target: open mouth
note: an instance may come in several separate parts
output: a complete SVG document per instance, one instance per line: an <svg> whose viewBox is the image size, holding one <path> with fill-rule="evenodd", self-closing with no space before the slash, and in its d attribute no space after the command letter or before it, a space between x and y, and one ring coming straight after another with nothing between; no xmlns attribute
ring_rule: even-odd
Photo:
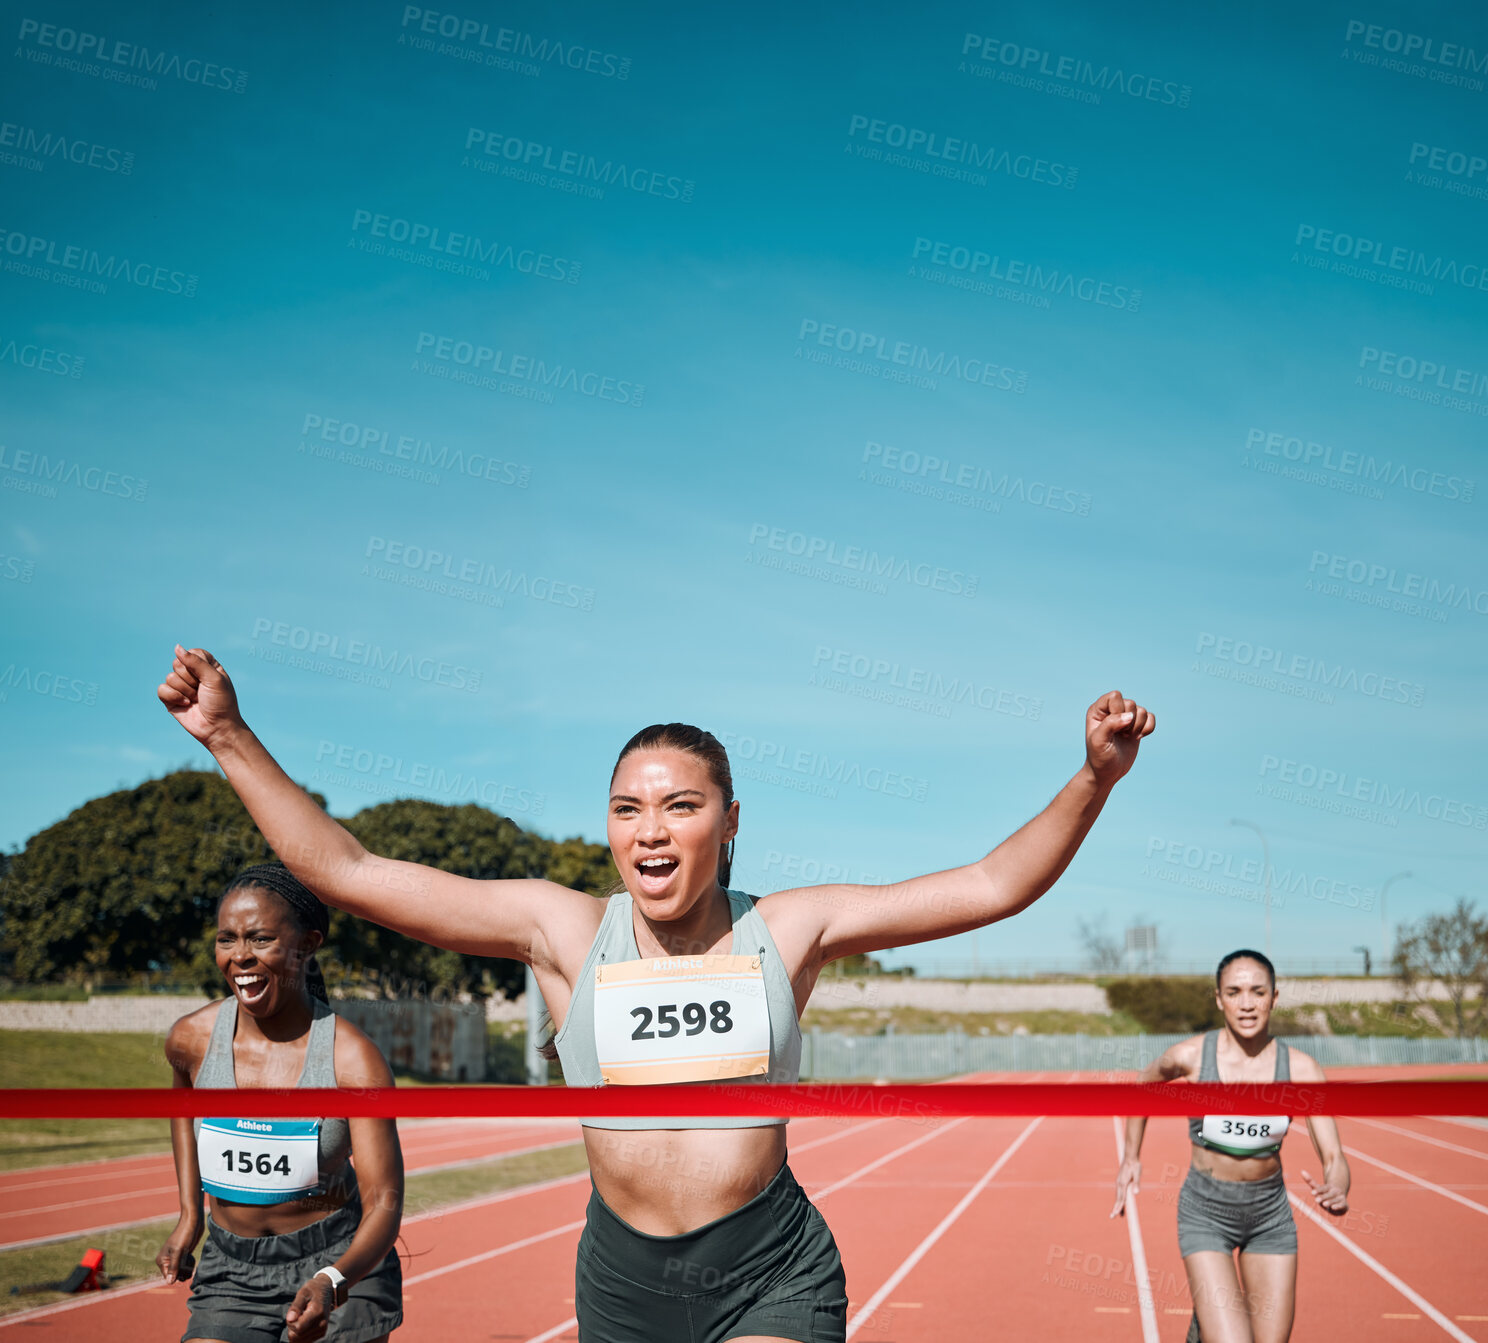
<svg viewBox="0 0 1488 1343"><path fill-rule="evenodd" d="M269 986L268 976L261 974L241 974L233 976L233 985L241 1001L246 1005L250 1005L262 999Z"/></svg>
<svg viewBox="0 0 1488 1343"><path fill-rule="evenodd" d="M680 865L676 857L659 855L643 859L636 865L642 891L648 894L659 894L667 887Z"/></svg>

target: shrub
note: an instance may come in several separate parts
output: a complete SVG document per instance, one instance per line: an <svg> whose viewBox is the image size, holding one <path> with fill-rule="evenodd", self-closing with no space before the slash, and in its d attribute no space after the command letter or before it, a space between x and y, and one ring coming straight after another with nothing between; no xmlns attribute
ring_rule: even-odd
<svg viewBox="0 0 1488 1343"><path fill-rule="evenodd" d="M1215 989L1212 979L1196 977L1133 977L1110 981L1106 989L1109 1006L1114 1010L1124 1012L1136 1020L1147 1033L1195 1032L1218 1028L1224 1020L1215 1002Z"/></svg>

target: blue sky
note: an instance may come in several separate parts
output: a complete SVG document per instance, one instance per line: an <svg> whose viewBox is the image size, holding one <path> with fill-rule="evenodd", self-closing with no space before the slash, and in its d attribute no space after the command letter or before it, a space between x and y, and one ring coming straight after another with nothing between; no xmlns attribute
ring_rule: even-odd
<svg viewBox="0 0 1488 1343"><path fill-rule="evenodd" d="M1488 26L1472 7L1112 12L1066 5L992 24L983 9L705 12L376 5L117 15L101 5L38 5L13 18L0 120L0 295L3 834L12 847L95 795L206 758L154 701L175 640L209 647L235 676L249 721L288 769L345 815L388 795L492 799L544 833L603 839L607 772L626 737L652 720L694 720L731 741L744 820L734 884L760 892L821 869L884 881L976 858L1035 812L1080 765L1082 710L1111 687L1150 704L1162 724L1065 878L1035 909L978 936L981 959L1074 959L1078 919L1152 920L1170 957L1203 962L1261 937L1260 838L1272 856L1274 948L1283 965L1380 949L1379 887L1391 875L1390 923L1478 894L1488 822L1481 687L1488 625L1483 443L1488 400L1488 167L1482 166ZM928 969L971 957L965 937L895 956ZM370 646L394 669L367 680Z"/></svg>

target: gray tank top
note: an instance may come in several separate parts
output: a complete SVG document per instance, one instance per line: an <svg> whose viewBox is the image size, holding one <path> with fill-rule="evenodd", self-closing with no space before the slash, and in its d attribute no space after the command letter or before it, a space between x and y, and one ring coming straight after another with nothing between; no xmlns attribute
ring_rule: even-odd
<svg viewBox="0 0 1488 1343"><path fill-rule="evenodd" d="M594 1021L595 971L600 965L642 960L634 934L632 896L625 889L610 897L602 922L578 977L563 1026L553 1038L568 1087L600 1087L604 1085L597 1052ZM733 922L731 954L761 957L770 1030L768 1073L740 1081L794 1084L799 1078L802 1039L792 986L770 933L751 896L739 891L727 890ZM763 1127L786 1123L785 1117L701 1116L680 1118L641 1116L581 1119L586 1127L630 1130Z"/></svg>
<svg viewBox="0 0 1488 1343"><path fill-rule="evenodd" d="M237 1018L237 999L230 996L222 1003L215 1020L206 1052L193 1084L196 1088L237 1088L232 1048ZM317 999L312 999L312 1018L304 1063L297 1086L335 1088L334 1055L336 1013ZM321 1184L327 1190L333 1189L347 1177L351 1146L349 1124L345 1118L324 1118L317 1133ZM200 1135L201 1120L197 1117L193 1122L194 1134Z"/></svg>
<svg viewBox="0 0 1488 1343"><path fill-rule="evenodd" d="M1217 1065L1217 1044L1219 1032L1214 1030L1204 1033L1202 1049L1201 1069L1197 1080L1201 1082L1222 1082ZM1285 1041L1275 1038L1276 1054L1274 1080L1278 1082L1290 1081L1289 1049ZM1205 1146L1202 1136L1202 1118L1190 1117L1188 1122L1191 1142L1196 1145Z"/></svg>

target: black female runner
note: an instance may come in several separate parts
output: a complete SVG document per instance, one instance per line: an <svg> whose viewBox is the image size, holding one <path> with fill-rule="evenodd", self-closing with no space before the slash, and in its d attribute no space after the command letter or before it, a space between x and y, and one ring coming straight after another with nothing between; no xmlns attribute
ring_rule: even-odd
<svg viewBox="0 0 1488 1343"><path fill-rule="evenodd" d="M363 1118L290 1121L246 1118L241 1111L229 1118L172 1119L172 1140L180 1197L180 1219L155 1260L167 1283L191 1280L190 1321L183 1339L214 1343L316 1343L381 1343L401 1322L401 1269L395 1249L404 1193L401 1151L393 1120ZM366 1035L331 1011L314 957L328 929L328 910L283 866L262 863L238 874L219 900L214 952L229 995L177 1020L165 1044L175 1086L204 1088L387 1087L394 1081L383 1055ZM202 1191L210 1197L210 1214L199 1266L192 1255L203 1228Z"/></svg>

